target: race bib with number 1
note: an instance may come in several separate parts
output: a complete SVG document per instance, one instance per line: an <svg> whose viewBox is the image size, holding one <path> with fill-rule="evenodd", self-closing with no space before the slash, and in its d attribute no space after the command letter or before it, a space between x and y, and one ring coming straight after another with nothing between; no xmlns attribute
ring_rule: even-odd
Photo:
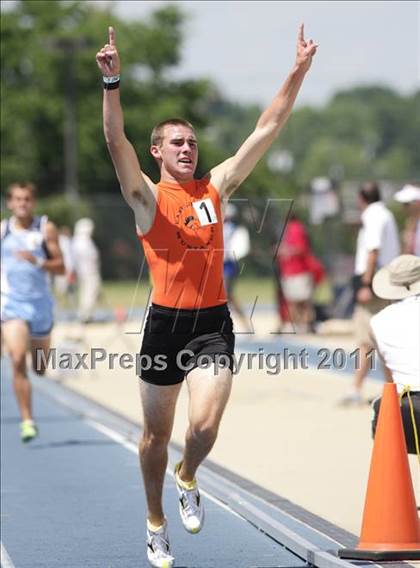
<svg viewBox="0 0 420 568"><path fill-rule="evenodd" d="M212 202L210 198L206 198L206 199L198 201L193 202L192 204L197 215L201 226L204 226L217 223L218 222L216 213Z"/></svg>

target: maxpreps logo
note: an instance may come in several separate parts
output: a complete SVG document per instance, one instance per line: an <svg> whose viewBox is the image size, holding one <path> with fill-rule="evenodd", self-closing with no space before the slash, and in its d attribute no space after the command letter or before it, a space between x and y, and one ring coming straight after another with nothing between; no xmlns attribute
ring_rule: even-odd
<svg viewBox="0 0 420 568"><path fill-rule="evenodd" d="M189 202L180 207L175 217L175 222L177 226L176 235L179 242L184 248L196 250L203 249L208 249L214 239L215 231L215 222L203 224L197 212L196 207L193 202ZM195 202L200 204L204 213L206 214L206 205L205 201Z"/></svg>

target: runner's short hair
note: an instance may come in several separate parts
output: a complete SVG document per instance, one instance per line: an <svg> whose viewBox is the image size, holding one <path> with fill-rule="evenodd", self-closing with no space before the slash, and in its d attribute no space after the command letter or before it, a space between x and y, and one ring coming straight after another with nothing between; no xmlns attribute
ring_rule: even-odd
<svg viewBox="0 0 420 568"><path fill-rule="evenodd" d="M157 124L153 129L151 136L151 145L155 145L158 146L162 144L163 138L164 127L167 125L181 125L189 128L194 131L194 129L190 122L183 119L177 118L172 118L163 121Z"/></svg>
<svg viewBox="0 0 420 568"><path fill-rule="evenodd" d="M7 192L7 199L11 198L14 190L17 189L24 189L30 192L32 198L36 198L37 191L36 187L32 182L26 181L17 181L13 183L8 187Z"/></svg>

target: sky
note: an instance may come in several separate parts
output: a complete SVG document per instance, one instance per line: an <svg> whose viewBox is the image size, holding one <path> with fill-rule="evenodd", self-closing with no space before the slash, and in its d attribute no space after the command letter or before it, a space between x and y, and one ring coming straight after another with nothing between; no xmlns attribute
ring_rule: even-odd
<svg viewBox="0 0 420 568"><path fill-rule="evenodd" d="M301 22L305 23L306 37L314 39L319 45L319 50L299 95L297 105L307 104L321 106L337 91L357 85L381 84L394 88L402 94L409 94L420 88L420 1L223 1L180 1L92 0L95 5L111 4L119 16L129 19L146 19L153 10L167 4L178 4L187 16L185 40L182 50L182 61L173 74L177 78L210 78L228 98L234 101L264 105L269 103L282 84L293 64L298 26ZM4 0L2 10L13 2Z"/></svg>
<svg viewBox="0 0 420 568"><path fill-rule="evenodd" d="M299 97L299 104L323 105L336 91L356 85L383 84L394 88L403 94L409 94L420 87L420 1L371 1L359 2L337 1L298 1L294 2L266 1L202 1L181 1L172 3L179 5L187 15L186 36L181 64L176 73L177 77L210 77L230 99L248 103L267 104L275 94L292 66L294 59L297 30L300 23L304 22L307 37L319 42L319 49ZM112 2L118 15L128 18L144 18L157 7L169 3L162 1L129 1L122 0Z"/></svg>

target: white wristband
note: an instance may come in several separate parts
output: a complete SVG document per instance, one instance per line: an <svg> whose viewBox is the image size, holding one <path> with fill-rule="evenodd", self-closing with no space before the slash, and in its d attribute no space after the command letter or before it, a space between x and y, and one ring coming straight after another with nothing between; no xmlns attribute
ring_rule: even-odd
<svg viewBox="0 0 420 568"><path fill-rule="evenodd" d="M39 257L35 257L35 265L40 268L43 268L45 264L45 259L43 259Z"/></svg>
<svg viewBox="0 0 420 568"><path fill-rule="evenodd" d="M106 84L110 84L118 82L120 79L120 74L113 76L103 76L103 82Z"/></svg>

